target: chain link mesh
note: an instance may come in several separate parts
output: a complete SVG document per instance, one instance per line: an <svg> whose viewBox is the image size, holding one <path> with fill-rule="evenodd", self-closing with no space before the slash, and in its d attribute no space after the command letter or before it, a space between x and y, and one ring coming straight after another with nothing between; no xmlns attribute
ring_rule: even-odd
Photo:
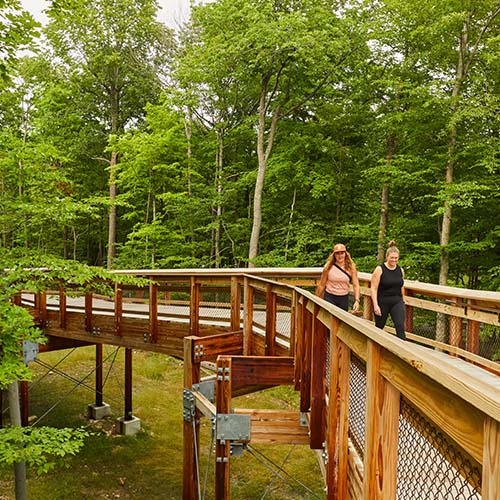
<svg viewBox="0 0 500 500"><path fill-rule="evenodd" d="M353 354L351 354L349 392L349 434L353 444L362 460L364 456L365 430L366 396L366 366L363 361Z"/></svg>
<svg viewBox="0 0 500 500"><path fill-rule="evenodd" d="M436 500L480 500L481 467L473 462L448 438L409 403L405 398L401 398L401 406L399 424L397 498L407 500L419 500L423 499Z"/></svg>

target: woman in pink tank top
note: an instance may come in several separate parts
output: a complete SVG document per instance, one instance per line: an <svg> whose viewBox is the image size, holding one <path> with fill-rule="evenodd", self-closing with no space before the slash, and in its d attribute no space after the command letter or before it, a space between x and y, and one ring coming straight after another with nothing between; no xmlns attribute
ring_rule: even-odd
<svg viewBox="0 0 500 500"><path fill-rule="evenodd" d="M322 297L327 301L345 310L348 310L348 301L350 285L352 283L355 301L353 307L353 311L357 312L359 308L360 292L359 282L356 267L344 244L336 244L332 252L328 258L322 272L319 284L316 289L316 295Z"/></svg>

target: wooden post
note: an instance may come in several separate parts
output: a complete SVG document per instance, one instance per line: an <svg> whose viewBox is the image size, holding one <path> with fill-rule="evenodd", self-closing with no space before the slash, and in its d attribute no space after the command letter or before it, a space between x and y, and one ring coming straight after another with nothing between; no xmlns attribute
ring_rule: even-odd
<svg viewBox="0 0 500 500"><path fill-rule="evenodd" d="M125 402L124 421L129 421L133 419L132 402L132 348L126 348L125 351Z"/></svg>
<svg viewBox="0 0 500 500"><path fill-rule="evenodd" d="M199 414L197 409L193 416L184 415L183 426L183 500L192 500L198 498L198 489L199 479L196 465L197 461L196 452L199 448ZM194 337L186 337L184 340L184 389L191 391L193 384L200 382L200 363L194 363L194 347L196 340Z"/></svg>
<svg viewBox="0 0 500 500"><path fill-rule="evenodd" d="M216 461L215 470L215 500L229 500L230 496L230 441L221 438L216 440L216 450L215 457ZM231 407L231 357L227 356L219 356L217 363L216 402L216 418L230 413Z"/></svg>
<svg viewBox="0 0 500 500"><path fill-rule="evenodd" d="M250 284L250 280L247 276L244 279L244 313L243 336L243 355L251 355L251 344L253 328L254 302L254 291Z"/></svg>
<svg viewBox="0 0 500 500"><path fill-rule="evenodd" d="M190 334L196 336L199 334L199 313L200 291L200 286L197 282L196 278L193 275L190 280Z"/></svg>
<svg viewBox="0 0 500 500"><path fill-rule="evenodd" d="M291 357L295 357L296 347L296 331L297 311L299 296L295 289L292 292L292 296L290 310L290 335L289 354Z"/></svg>
<svg viewBox="0 0 500 500"><path fill-rule="evenodd" d="M234 276L231 279L231 328L232 332L241 330L241 295L239 281L238 277Z"/></svg>
<svg viewBox="0 0 500 500"><path fill-rule="evenodd" d="M473 320L468 320L467 329L467 350L475 354L479 354L480 328L480 322Z"/></svg>
<svg viewBox="0 0 500 500"><path fill-rule="evenodd" d="M305 341L304 340L304 318L305 310L302 297L298 302L295 310L296 314L295 327L296 332L295 337L296 344L295 357L295 389L296 391L300 390L302 377L303 377L303 357Z"/></svg>
<svg viewBox="0 0 500 500"><path fill-rule="evenodd" d="M449 345L452 346L460 347L462 339L462 331L463 323L462 318L455 316L450 316L450 322L449 341Z"/></svg>
<svg viewBox="0 0 500 500"><path fill-rule="evenodd" d="M103 345L97 342L96 346L95 373L95 404L97 408L103 406Z"/></svg>
<svg viewBox="0 0 500 500"><path fill-rule="evenodd" d="M316 317L320 306L315 306L315 311L312 324L311 382L311 403L310 426L310 449L322 449L325 436L325 410L326 406L325 391L325 374L327 355L327 331L325 326Z"/></svg>
<svg viewBox="0 0 500 500"><path fill-rule="evenodd" d="M269 356L274 356L275 354L276 321L277 301L276 295L272 290L272 284L268 284L266 292L266 331L265 354Z"/></svg>
<svg viewBox="0 0 500 500"><path fill-rule="evenodd" d="M328 458L326 466L326 481L327 493L326 500L337 500L337 468L338 464L337 447L340 402L339 397L340 393L339 380L339 361L338 350L339 348L337 334L339 326L339 320L333 316L329 333L330 337L329 382L328 393L328 407L326 423L326 450Z"/></svg>
<svg viewBox="0 0 500 500"><path fill-rule="evenodd" d="M92 293L86 293L85 296L85 328L86 332L92 332L93 324L92 310L93 302Z"/></svg>
<svg viewBox="0 0 500 500"><path fill-rule="evenodd" d="M373 303L370 295L364 295L363 298L363 315L364 319L366 319L370 321L373 321Z"/></svg>
<svg viewBox="0 0 500 500"><path fill-rule="evenodd" d="M123 292L119 285L115 283L115 299L114 303L115 309L115 315L114 319L115 323L115 336L122 336L123 332L122 331L123 305Z"/></svg>
<svg viewBox="0 0 500 500"><path fill-rule="evenodd" d="M39 314L39 321L42 328L46 328L47 326L47 297L46 292L38 292L37 295L37 302Z"/></svg>
<svg viewBox="0 0 500 500"><path fill-rule="evenodd" d="M19 382L20 401L21 415L21 425L26 428L29 424L29 386L28 381L23 380Z"/></svg>
<svg viewBox="0 0 500 500"><path fill-rule="evenodd" d="M304 304L304 324L303 322L304 337L301 378L300 385L300 411L305 412L309 411L311 403L311 360L312 338L312 314L307 309L306 304Z"/></svg>
<svg viewBox="0 0 500 500"><path fill-rule="evenodd" d="M366 385L366 423L363 488L364 492L364 498L372 500L396 500L397 486L398 429L400 406L400 392L382 377L379 372L383 353L383 349L372 341L368 341Z"/></svg>
<svg viewBox="0 0 500 500"><path fill-rule="evenodd" d="M482 473L482 500L498 500L500 497L500 423L494 420L490 417L486 417L484 424L483 464Z"/></svg>
<svg viewBox="0 0 500 500"><path fill-rule="evenodd" d="M59 290L59 325L61 329L66 329L67 323L67 299L64 286L65 285L61 284Z"/></svg>
<svg viewBox="0 0 500 500"><path fill-rule="evenodd" d="M413 306L406 304L405 305L405 332L412 333L413 333ZM405 290L405 292L406 296L411 297L413 296L413 291L409 290Z"/></svg>
<svg viewBox="0 0 500 500"><path fill-rule="evenodd" d="M157 343L158 337L158 285L155 283L150 283L149 288L149 339L151 343Z"/></svg>
<svg viewBox="0 0 500 500"><path fill-rule="evenodd" d="M350 371L351 351L349 347L342 342L337 342L337 351L339 371L338 380L338 400L339 416L338 439L338 455L337 478L337 496L332 496L333 499L347 499L348 485L347 479L348 477L348 445L349 415Z"/></svg>

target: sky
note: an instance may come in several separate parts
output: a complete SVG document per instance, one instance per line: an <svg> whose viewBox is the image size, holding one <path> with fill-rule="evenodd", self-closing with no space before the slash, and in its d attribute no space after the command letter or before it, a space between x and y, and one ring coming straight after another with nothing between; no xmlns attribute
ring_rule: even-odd
<svg viewBox="0 0 500 500"><path fill-rule="evenodd" d="M184 22L189 17L189 10L190 0L157 0L161 8L158 19L163 22L168 26L172 28L176 28ZM48 0L21 0L21 3L24 9L29 11L37 21L44 23L47 17L43 14L43 10L48 6Z"/></svg>

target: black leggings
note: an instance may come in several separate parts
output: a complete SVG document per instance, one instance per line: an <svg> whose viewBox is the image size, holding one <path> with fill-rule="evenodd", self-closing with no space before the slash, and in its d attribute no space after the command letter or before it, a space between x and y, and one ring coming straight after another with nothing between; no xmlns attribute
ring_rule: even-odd
<svg viewBox="0 0 500 500"><path fill-rule="evenodd" d="M336 295L330 293L325 290L324 296L324 300L343 309L347 311L348 309L348 300L349 296L347 295L340 296Z"/></svg>
<svg viewBox="0 0 500 500"><path fill-rule="evenodd" d="M406 341L405 328L405 306L401 296L382 296L378 298L378 302L381 312L381 316L375 315L375 325L379 328L383 329L386 323L388 317L390 314L395 327L397 336Z"/></svg>

